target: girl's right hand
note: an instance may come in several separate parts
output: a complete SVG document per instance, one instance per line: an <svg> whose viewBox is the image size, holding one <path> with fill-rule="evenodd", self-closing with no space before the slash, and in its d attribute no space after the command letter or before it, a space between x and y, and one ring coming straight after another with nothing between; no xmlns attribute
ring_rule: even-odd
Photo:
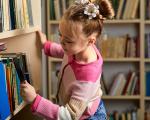
<svg viewBox="0 0 150 120"><path fill-rule="evenodd" d="M46 35L40 31L37 31L37 33L39 36L42 46L44 46L44 45L47 40Z"/></svg>

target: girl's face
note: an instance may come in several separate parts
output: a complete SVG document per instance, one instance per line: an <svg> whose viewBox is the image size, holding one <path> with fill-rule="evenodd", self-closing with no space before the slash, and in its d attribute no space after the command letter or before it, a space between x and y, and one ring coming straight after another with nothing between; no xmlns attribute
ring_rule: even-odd
<svg viewBox="0 0 150 120"><path fill-rule="evenodd" d="M79 53L84 51L87 47L89 42L88 41L88 37L85 37L87 36L83 33L82 29L82 25L81 24L75 25L67 24L67 22L61 22L59 26L60 38L60 42L63 48L66 53L66 54L71 55L75 55Z"/></svg>

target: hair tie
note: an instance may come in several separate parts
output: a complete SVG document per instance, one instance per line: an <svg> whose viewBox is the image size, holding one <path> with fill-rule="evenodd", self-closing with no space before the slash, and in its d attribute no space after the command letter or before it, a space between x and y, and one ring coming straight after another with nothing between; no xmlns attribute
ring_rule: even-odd
<svg viewBox="0 0 150 120"><path fill-rule="evenodd" d="M97 5L96 5L89 0L76 0L75 3L80 4L81 4L85 5L84 14L89 16L87 17L90 19L92 19L98 16L99 15L101 16L101 20L102 18L103 20L102 15L99 14L99 6Z"/></svg>

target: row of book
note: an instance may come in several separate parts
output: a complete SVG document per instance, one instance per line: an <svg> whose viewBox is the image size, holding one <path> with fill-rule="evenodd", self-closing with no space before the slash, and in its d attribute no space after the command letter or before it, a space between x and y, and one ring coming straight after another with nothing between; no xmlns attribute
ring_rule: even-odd
<svg viewBox="0 0 150 120"><path fill-rule="evenodd" d="M120 113L118 111L114 111L114 112L109 114L109 118L107 119L112 120L140 120L140 117L139 117L141 113L140 114L140 109L135 109L137 110L131 110L126 112Z"/></svg>
<svg viewBox="0 0 150 120"><path fill-rule="evenodd" d="M113 79L111 84L110 87L107 86L104 77L102 77L101 81L101 85L104 95L116 96L123 95L139 95L140 89L139 77L138 73L133 71L129 71L129 74L128 72L127 77L124 73L120 72L116 75L115 75L114 79Z"/></svg>
<svg viewBox="0 0 150 120"><path fill-rule="evenodd" d="M63 14L66 9L72 4L73 4L75 0L49 0L50 5L49 3L50 6L49 9L50 7L50 13L49 11L50 15L50 20L59 20Z"/></svg>
<svg viewBox="0 0 150 120"><path fill-rule="evenodd" d="M0 94L0 120L4 120L9 116L14 114L14 112L17 108L22 102L22 99L20 95L20 83L26 79L30 83L29 75L26 64L26 58L25 54L21 53L17 54L13 53L8 54L4 53L6 54L2 53L0 59Z"/></svg>
<svg viewBox="0 0 150 120"><path fill-rule="evenodd" d="M145 34L145 58L150 58L150 33L146 33L148 34Z"/></svg>
<svg viewBox="0 0 150 120"><path fill-rule="evenodd" d="M101 54L102 54L103 58L120 58L131 57L133 58L141 56L139 54L139 37L131 37L128 35L124 35L126 36L122 36L114 37L108 36L107 39L105 39L101 38L101 39L97 46L100 48Z"/></svg>
<svg viewBox="0 0 150 120"><path fill-rule="evenodd" d="M0 32L7 31L15 29L26 28L30 26L33 26L33 24L32 11L31 0L0 0Z"/></svg>
<svg viewBox="0 0 150 120"><path fill-rule="evenodd" d="M139 17L138 13L137 15L139 7L139 1L141 0L131 0L133 1L129 0L111 0L112 2L113 7L115 11L115 16L116 14L115 18L118 19L135 19Z"/></svg>

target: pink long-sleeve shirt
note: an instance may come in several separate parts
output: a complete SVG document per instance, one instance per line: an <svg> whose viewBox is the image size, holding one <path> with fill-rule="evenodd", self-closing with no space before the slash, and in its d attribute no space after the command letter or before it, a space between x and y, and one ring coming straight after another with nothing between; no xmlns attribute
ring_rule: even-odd
<svg viewBox="0 0 150 120"><path fill-rule="evenodd" d="M102 71L102 67L103 61L101 56L94 44L93 46L97 55L97 60L93 62L86 64L81 64L76 62L73 58L73 56L67 56L64 52L60 44L50 42L46 42L44 46L44 50L46 55L59 58L63 58L62 66L61 69L60 73L60 77L62 81L60 87L59 94L59 98L62 104L62 105L58 106L60 105L55 104L39 95L38 94L34 102L31 107L33 113L37 114L44 117L49 120L83 120L89 117L95 113L98 107L99 103L101 99L102 93L100 86L100 79Z"/></svg>

